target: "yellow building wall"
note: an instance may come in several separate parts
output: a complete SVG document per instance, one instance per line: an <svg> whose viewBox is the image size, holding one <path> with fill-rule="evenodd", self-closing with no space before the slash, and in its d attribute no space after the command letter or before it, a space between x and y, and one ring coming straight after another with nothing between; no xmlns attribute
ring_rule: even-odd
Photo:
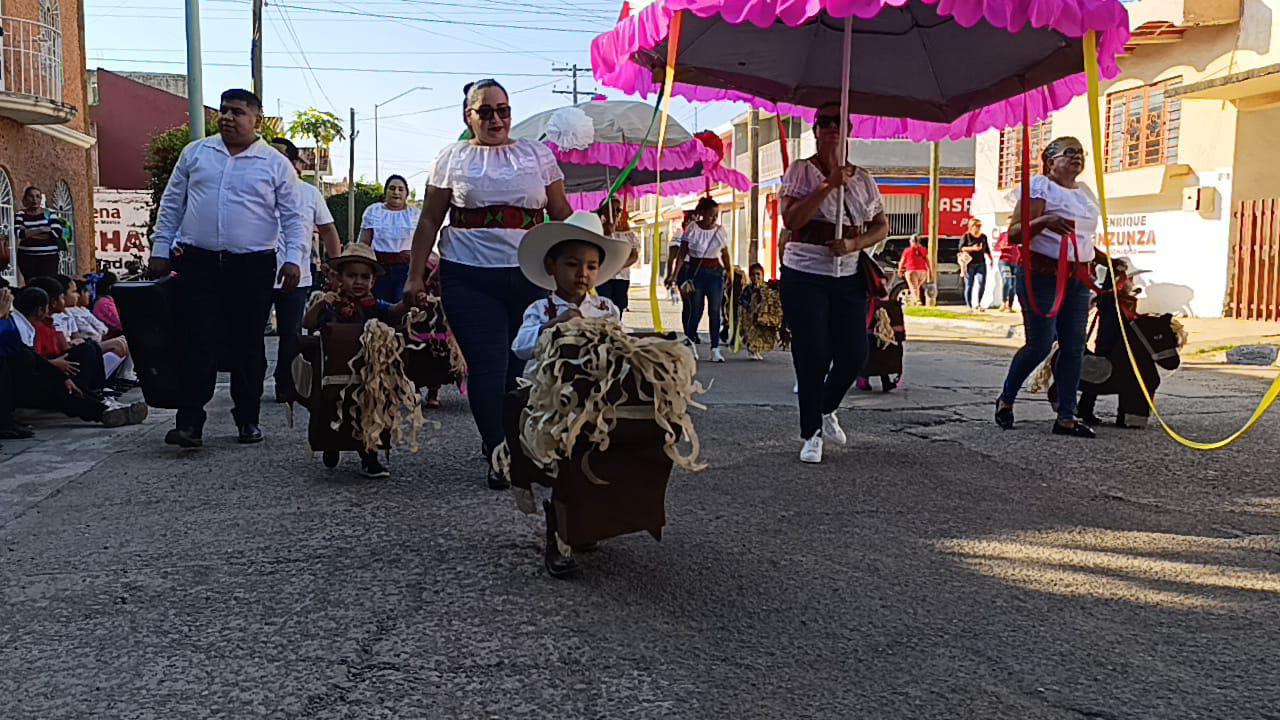
<svg viewBox="0 0 1280 720"><path fill-rule="evenodd" d="M1240 112L1238 118L1237 142L1234 169L1234 197L1237 202L1241 201L1280 197L1280 104L1267 109Z"/></svg>

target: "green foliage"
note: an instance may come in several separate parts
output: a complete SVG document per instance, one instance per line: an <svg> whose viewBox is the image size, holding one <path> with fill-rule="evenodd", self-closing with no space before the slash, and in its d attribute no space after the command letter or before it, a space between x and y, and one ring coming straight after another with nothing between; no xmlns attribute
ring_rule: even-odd
<svg viewBox="0 0 1280 720"><path fill-rule="evenodd" d="M191 142L190 127L183 125L160 133L152 137L145 157L144 168L150 177L149 186L152 196L152 208L150 214L150 227L154 227L161 198L183 149ZM217 124L206 122L206 136L217 134Z"/></svg>
<svg viewBox="0 0 1280 720"><path fill-rule="evenodd" d="M292 139L305 138L314 140L318 146L329 146L335 139L345 139L342 123L339 118L331 113L322 111L314 108L297 112L293 121L286 130L286 134Z"/></svg>
<svg viewBox="0 0 1280 720"><path fill-rule="evenodd" d="M360 220L365 210L371 205L383 201L382 189L380 185L365 182L357 180L355 196L355 213L356 220L355 231L358 236L360 229ZM334 219L337 231L344 245L351 240L347 237L348 219L348 195L344 193L339 195L334 195L327 198L326 203Z"/></svg>

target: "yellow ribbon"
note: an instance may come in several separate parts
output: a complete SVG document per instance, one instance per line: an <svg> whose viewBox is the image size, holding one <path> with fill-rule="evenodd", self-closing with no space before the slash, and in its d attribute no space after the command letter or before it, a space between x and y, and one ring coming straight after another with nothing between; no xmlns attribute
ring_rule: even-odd
<svg viewBox="0 0 1280 720"><path fill-rule="evenodd" d="M659 333L665 332L661 319L658 292L660 265L663 259L662 246L661 162L665 148L665 141L669 118L669 111L675 75L675 69L681 33L683 16L682 11L676 13L671 21L668 37L668 49L661 103L662 109L659 128L657 165L655 182L657 202L656 202L650 290L649 297L652 318L655 331Z"/></svg>
<svg viewBox="0 0 1280 720"><path fill-rule="evenodd" d="M1100 119L1100 76L1097 58L1097 42L1096 33L1091 31L1084 38L1084 64L1088 82L1088 101L1095 176L1103 226L1108 269L1114 279L1115 273L1112 257L1111 237L1109 232L1107 206L1104 179L1103 140ZM1125 324L1120 324L1123 343L1143 395L1162 428L1174 440L1183 446L1194 450L1205 451L1219 450L1230 445L1251 431L1280 396L1280 372L1275 379L1244 426L1226 438L1215 442L1200 442L1191 440L1176 432L1162 417L1138 367ZM1119 310L1119 294L1114 292L1114 300Z"/></svg>

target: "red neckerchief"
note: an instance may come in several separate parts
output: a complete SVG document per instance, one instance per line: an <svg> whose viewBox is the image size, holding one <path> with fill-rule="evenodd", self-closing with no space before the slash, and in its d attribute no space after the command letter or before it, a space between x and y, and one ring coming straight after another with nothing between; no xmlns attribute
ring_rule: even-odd
<svg viewBox="0 0 1280 720"><path fill-rule="evenodd" d="M340 295L336 307L336 315L341 320L350 320L355 317L358 312L363 318L371 311L377 307L377 299L371 295L358 299L353 299Z"/></svg>

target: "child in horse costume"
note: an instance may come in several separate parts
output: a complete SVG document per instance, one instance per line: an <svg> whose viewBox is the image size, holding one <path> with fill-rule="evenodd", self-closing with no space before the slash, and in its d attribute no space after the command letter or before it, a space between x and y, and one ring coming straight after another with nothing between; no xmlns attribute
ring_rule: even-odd
<svg viewBox="0 0 1280 720"><path fill-rule="evenodd" d="M674 464L696 470L697 440L687 411L693 394L702 390L692 378L697 366L691 350L673 338L633 337L624 333L616 306L608 299L590 294L595 285L616 275L630 254L629 243L604 236L599 217L581 211L563 222L543 223L527 233L519 249L520 268L530 281L550 291L548 297L530 304L511 350L519 357L529 360L524 386L509 395L504 420L507 441L494 452L494 466L509 477L521 511L535 513L534 485L551 487L551 499L542 503L546 524L545 569L555 578L569 577L580 571L572 553L592 550L600 540L644 530L659 538L665 522L665 488ZM693 443L689 455L680 455L675 446L685 436Z"/></svg>

